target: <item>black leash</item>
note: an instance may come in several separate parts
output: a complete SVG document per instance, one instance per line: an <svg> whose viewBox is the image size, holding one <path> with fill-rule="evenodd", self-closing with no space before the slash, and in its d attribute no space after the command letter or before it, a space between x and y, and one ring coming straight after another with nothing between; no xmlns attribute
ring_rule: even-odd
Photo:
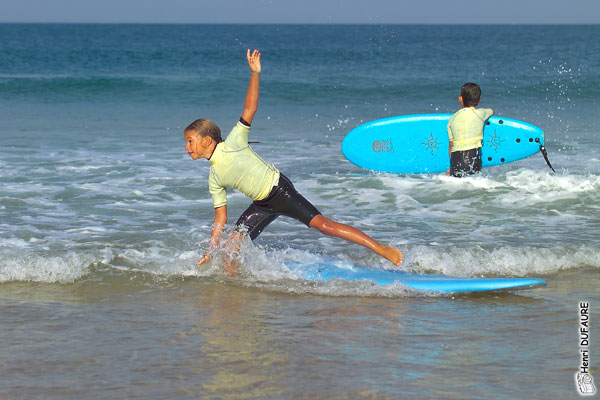
<svg viewBox="0 0 600 400"><path fill-rule="evenodd" d="M540 151L542 154L549 168L554 172L556 172L552 166L548 158L547 152L545 146L540 143L540 139L536 137L535 141L540 144Z"/></svg>

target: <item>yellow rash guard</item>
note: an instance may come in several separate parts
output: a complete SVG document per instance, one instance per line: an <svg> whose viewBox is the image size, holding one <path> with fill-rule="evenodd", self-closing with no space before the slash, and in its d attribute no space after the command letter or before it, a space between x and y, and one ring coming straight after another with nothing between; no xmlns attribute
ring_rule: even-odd
<svg viewBox="0 0 600 400"><path fill-rule="evenodd" d="M275 166L266 162L252 150L248 143L250 128L239 121L223 142L217 144L213 153L209 160L211 164L209 179L209 190L213 199L214 207L218 208L226 205L226 187L232 187L239 190L254 201L259 201L266 198L274 186L278 184L280 173Z"/></svg>
<svg viewBox="0 0 600 400"><path fill-rule="evenodd" d="M478 109L474 107L465 107L453 114L449 120L447 127L449 140L453 142L452 152L470 150L482 147L484 121L493 115L493 110L484 108Z"/></svg>

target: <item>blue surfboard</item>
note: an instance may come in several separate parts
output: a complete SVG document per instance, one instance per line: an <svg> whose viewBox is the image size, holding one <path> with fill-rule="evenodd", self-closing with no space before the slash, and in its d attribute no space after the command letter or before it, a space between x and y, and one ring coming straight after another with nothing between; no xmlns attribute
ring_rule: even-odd
<svg viewBox="0 0 600 400"><path fill-rule="evenodd" d="M326 282L335 278L354 281L363 280L371 281L380 285L401 284L420 291L443 293L461 293L514 290L528 289L546 285L543 279L526 277L518 278L462 278L443 275L415 274L394 270L383 270L374 268L351 266L339 266L323 263L312 263L308 264L296 263L289 263L288 267L300 275L303 279Z"/></svg>
<svg viewBox="0 0 600 400"><path fill-rule="evenodd" d="M447 124L451 114L423 114L392 117L369 122L356 127L347 134L342 143L342 152L347 159L359 167L371 170L396 173L438 173L447 171L449 167ZM512 119L492 116L485 122L482 146L482 167L488 167L513 162L530 156L544 149L544 134L542 129L530 124Z"/></svg>

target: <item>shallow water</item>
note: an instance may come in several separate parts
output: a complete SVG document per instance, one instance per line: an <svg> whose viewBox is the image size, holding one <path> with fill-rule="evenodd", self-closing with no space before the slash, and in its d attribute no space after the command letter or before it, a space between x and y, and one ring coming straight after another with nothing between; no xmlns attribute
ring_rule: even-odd
<svg viewBox="0 0 600 400"><path fill-rule="evenodd" d="M600 260L600 163L597 118L600 95L598 70L600 29L596 26L557 27L553 26L310 26L0 25L0 303L0 398L556 398L576 398L574 375L579 367L578 303L589 301L594 322ZM388 269L395 268L365 249L314 232L295 221L280 217L253 244L242 247L241 275L231 279L222 273L219 253L205 269L194 267L207 245L214 213L207 187L208 163L188 159L181 129L197 117L212 117L226 133L239 117L248 77L244 48L259 47L264 55L260 106L252 131L256 151L279 168L326 215L403 250L405 271L481 277L536 276L547 280L548 287L514 293L454 296L418 293L401 286L380 287L369 282L334 281L324 284L304 281L285 266L292 262L350 263ZM440 175L397 175L368 172L348 163L339 150L345 133L362 122L394 115L456 111L459 86L471 79L482 85L484 103L502 115L542 126L555 173L550 172L540 154L460 180ZM249 203L244 195L228 193L231 222ZM596 372L597 343L591 342L592 373ZM499 51L512 57L482 57Z"/></svg>
<svg viewBox="0 0 600 400"><path fill-rule="evenodd" d="M311 295L248 287L248 283L201 279L196 277L157 279L146 274L116 273L111 270L99 270L91 277L69 284L7 282L2 289L3 350L1 360L4 382L1 393L9 398L272 398L514 398L576 398L572 373L578 364L577 299L583 299L600 284L594 271L588 270L586 280L570 272L546 276L550 283L546 288L512 294L441 297L397 296L388 297Z"/></svg>

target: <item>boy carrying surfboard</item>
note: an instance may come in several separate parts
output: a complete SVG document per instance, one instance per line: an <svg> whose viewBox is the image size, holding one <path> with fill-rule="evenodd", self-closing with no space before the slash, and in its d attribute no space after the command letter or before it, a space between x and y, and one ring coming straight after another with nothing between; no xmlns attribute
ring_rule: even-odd
<svg viewBox="0 0 600 400"><path fill-rule="evenodd" d="M473 174L480 171L482 166L481 151L483 136L483 130L485 121L495 113L493 109L476 108L480 101L481 97L481 89L477 84L469 82L462 86L460 95L458 99L463 108L451 116L448 123L447 128L449 143L450 169L446 172L455 177L460 177Z"/></svg>
<svg viewBox="0 0 600 400"><path fill-rule="evenodd" d="M221 137L220 128L209 119L199 119L193 122L184 130L185 148L193 160L204 158L210 161L209 190L213 200L215 215L209 248L197 265L203 264L209 261L211 253L218 245L227 221L226 187L232 187L240 191L253 200L252 204L244 211L237 221L229 242L229 249L234 250L241 239L246 234L252 241L272 222L279 216L283 215L294 218L326 235L339 237L351 242L364 246L396 265L400 265L402 261L402 253L396 248L379 243L358 229L331 220L323 216L309 201L296 191L291 181L272 164L266 162L254 152L248 143L248 139L253 119L258 107L261 66L259 53L256 49L251 53L248 48L247 59L251 74L242 116L224 141Z"/></svg>

